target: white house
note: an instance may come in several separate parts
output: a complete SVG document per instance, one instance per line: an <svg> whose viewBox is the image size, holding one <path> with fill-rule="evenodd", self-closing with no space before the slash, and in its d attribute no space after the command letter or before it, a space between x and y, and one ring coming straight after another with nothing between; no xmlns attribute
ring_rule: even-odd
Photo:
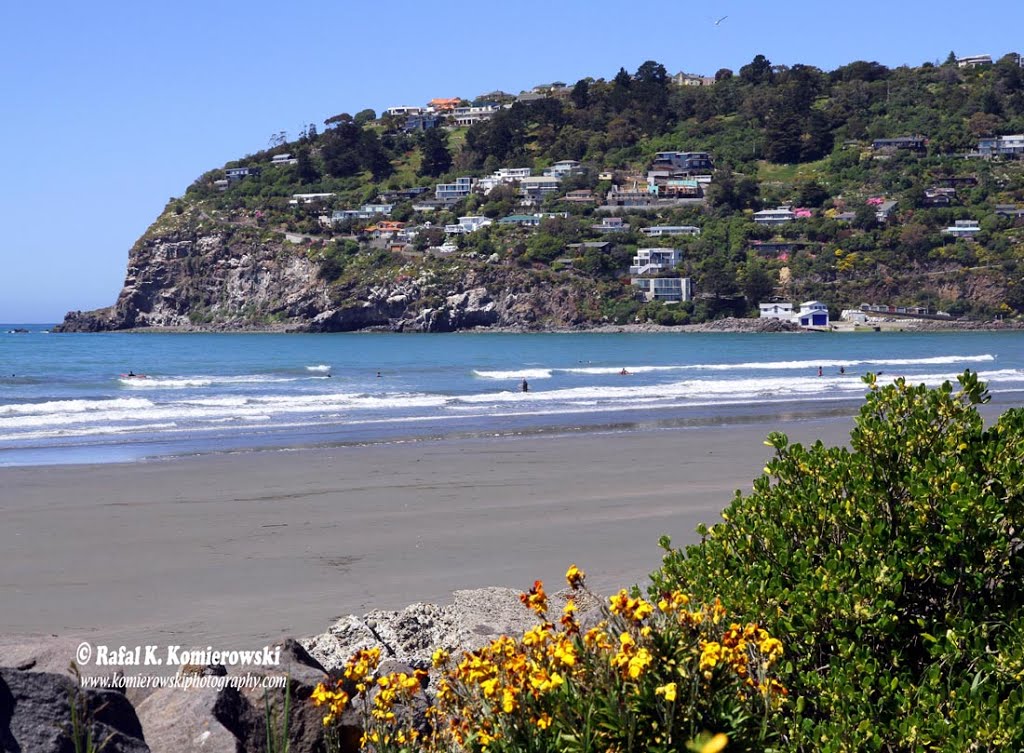
<svg viewBox="0 0 1024 753"><path fill-rule="evenodd" d="M271 165L292 165L297 164L298 160L287 153L274 155L271 160Z"/></svg>
<svg viewBox="0 0 1024 753"><path fill-rule="evenodd" d="M394 106L387 108L384 112L385 115L390 115L400 117L406 117L412 115L419 115L425 113L425 108L418 106Z"/></svg>
<svg viewBox="0 0 1024 753"><path fill-rule="evenodd" d="M562 160L555 163L550 167L543 171L544 176L556 178L560 180L567 176L582 173L584 169L579 161L575 160Z"/></svg>
<svg viewBox="0 0 1024 753"><path fill-rule="evenodd" d="M973 238L980 230L979 222L975 220L957 220L954 225L944 229L942 233L959 238Z"/></svg>
<svg viewBox="0 0 1024 753"><path fill-rule="evenodd" d="M790 322L793 318L793 305L787 302L783 303L775 302L777 303L759 303L759 318L766 319L776 319Z"/></svg>
<svg viewBox="0 0 1024 753"><path fill-rule="evenodd" d="M692 282L690 278L674 277L639 277L631 279L631 284L639 290L647 301L680 302L693 300Z"/></svg>
<svg viewBox="0 0 1024 753"><path fill-rule="evenodd" d="M870 319L867 313L859 309L848 309L841 312L841 320L861 324L865 324Z"/></svg>
<svg viewBox="0 0 1024 753"><path fill-rule="evenodd" d="M475 183L475 187L487 194L492 190L499 185L512 184L532 176L531 168L527 167L522 168L502 168L496 171L489 176L480 179Z"/></svg>
<svg viewBox="0 0 1024 753"><path fill-rule="evenodd" d="M334 193L297 193L292 195L292 197L289 201L289 204L310 204L322 201L334 196Z"/></svg>
<svg viewBox="0 0 1024 753"><path fill-rule="evenodd" d="M794 317L801 327L829 327L829 314L827 305L819 301L806 301L801 304L799 313Z"/></svg>
<svg viewBox="0 0 1024 753"><path fill-rule="evenodd" d="M979 139L978 150L979 154L986 157L999 156L1009 157L1024 156L1024 134L1011 135L985 138Z"/></svg>
<svg viewBox="0 0 1024 753"><path fill-rule="evenodd" d="M960 68L972 68L983 65L991 65L993 62L990 55L984 54L985 55L964 56L966 57L957 58L957 66Z"/></svg>
<svg viewBox="0 0 1024 753"><path fill-rule="evenodd" d="M454 183L448 184L437 184L435 188L435 198L445 203L454 203L469 196L472 191L476 181L473 177L458 177Z"/></svg>
<svg viewBox="0 0 1024 753"><path fill-rule="evenodd" d="M765 225L781 225L793 221L795 215L790 206L781 206L774 209L769 209L758 211L753 214L753 219L755 223Z"/></svg>
<svg viewBox="0 0 1024 753"><path fill-rule="evenodd" d="M682 235L695 236L699 236L701 232L700 228L693 226L652 226L654 227L642 228L640 232L650 237L671 236L678 236Z"/></svg>
<svg viewBox="0 0 1024 753"><path fill-rule="evenodd" d="M456 107L449 112L456 126L467 127L479 122L491 119L501 109L501 105L490 105L462 107Z"/></svg>
<svg viewBox="0 0 1024 753"><path fill-rule="evenodd" d="M674 270L682 261L683 253L681 249L661 248L640 248L633 260L628 272L632 275L642 275Z"/></svg>
<svg viewBox="0 0 1024 753"><path fill-rule="evenodd" d="M538 177L527 177L519 180L519 190L525 202L535 202L539 203L546 196L557 191L559 187L559 179L548 176L542 176Z"/></svg>
<svg viewBox="0 0 1024 753"><path fill-rule="evenodd" d="M447 234L465 234L474 232L484 227L492 224L492 220L483 216L466 216L458 218L458 224L450 225L445 225L444 229Z"/></svg>

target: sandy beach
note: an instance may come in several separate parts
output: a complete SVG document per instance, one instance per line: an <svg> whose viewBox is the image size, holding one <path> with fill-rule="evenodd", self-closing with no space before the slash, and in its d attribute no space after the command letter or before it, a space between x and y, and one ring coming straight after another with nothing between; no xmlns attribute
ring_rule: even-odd
<svg viewBox="0 0 1024 753"><path fill-rule="evenodd" d="M7 637L57 635L128 644L171 641L194 645L257 646L285 635L308 635L324 630L336 616L378 608L398 608L417 601L446 602L453 590L493 585L525 588L537 577L556 585L572 561L589 571L591 586L603 591L644 580L659 563L658 537L668 533L676 543L694 542L697 523L714 520L737 488L748 489L770 453L762 438L775 427L797 439L844 443L850 426L848 418L737 427L461 441L428 441L409 444L233 454L136 463L0 470L4 496L0 546L5 558L0 581L0 633Z"/></svg>

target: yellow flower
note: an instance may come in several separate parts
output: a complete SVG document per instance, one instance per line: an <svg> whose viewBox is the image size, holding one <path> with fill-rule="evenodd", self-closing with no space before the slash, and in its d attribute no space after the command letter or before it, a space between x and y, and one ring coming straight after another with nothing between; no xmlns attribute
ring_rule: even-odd
<svg viewBox="0 0 1024 753"><path fill-rule="evenodd" d="M728 743L728 736L723 733L718 733L704 743L700 749L700 753L719 753L725 748Z"/></svg>
<svg viewBox="0 0 1024 753"><path fill-rule="evenodd" d="M577 567L574 563L568 569L566 573L566 579L569 586L575 590L582 586L585 578L585 572Z"/></svg>
<svg viewBox="0 0 1024 753"><path fill-rule="evenodd" d="M529 592L520 594L520 601L526 606L537 614L541 616L546 613L548 604L547 597L542 581L536 580L533 587Z"/></svg>
<svg viewBox="0 0 1024 753"><path fill-rule="evenodd" d="M674 682L658 687L655 690L655 694L664 696L667 701L674 702L677 696L677 684Z"/></svg>
<svg viewBox="0 0 1024 753"><path fill-rule="evenodd" d="M517 705L516 697L512 689L507 687L503 689L502 704L502 710L507 714L511 714L516 709Z"/></svg>
<svg viewBox="0 0 1024 753"><path fill-rule="evenodd" d="M449 652L442 648L438 648L432 655L432 662L434 667L438 668L447 663L450 657Z"/></svg>
<svg viewBox="0 0 1024 753"><path fill-rule="evenodd" d="M534 720L535 725L540 729L544 730L550 727L552 723L552 718L546 713L542 713L540 717Z"/></svg>

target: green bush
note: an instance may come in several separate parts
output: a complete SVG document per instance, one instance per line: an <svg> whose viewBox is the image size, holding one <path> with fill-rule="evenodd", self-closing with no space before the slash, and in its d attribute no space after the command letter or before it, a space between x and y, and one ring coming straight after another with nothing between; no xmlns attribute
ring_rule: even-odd
<svg viewBox="0 0 1024 753"><path fill-rule="evenodd" d="M957 391L948 383L937 389L908 385L902 378L884 388L868 375L869 391L847 448L790 444L783 434L772 433L766 441L776 452L748 496L739 493L722 515L723 523L700 529L703 541L684 550L669 549L662 568L653 575L652 594L683 588L699 599L719 596L746 620L758 621L786 644L789 661L782 679L791 692L780 730L784 751L1024 750L1024 540L1024 410L1013 408L987 429L976 407L989 397L974 373L964 373Z"/></svg>

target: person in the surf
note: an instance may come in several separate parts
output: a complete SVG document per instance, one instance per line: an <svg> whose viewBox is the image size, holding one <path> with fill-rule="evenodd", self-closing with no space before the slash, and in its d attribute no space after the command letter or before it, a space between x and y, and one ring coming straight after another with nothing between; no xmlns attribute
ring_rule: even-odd
<svg viewBox="0 0 1024 753"><path fill-rule="evenodd" d="M526 378L525 377L522 379L521 386L521 391L525 393L529 391L529 386Z"/></svg>

